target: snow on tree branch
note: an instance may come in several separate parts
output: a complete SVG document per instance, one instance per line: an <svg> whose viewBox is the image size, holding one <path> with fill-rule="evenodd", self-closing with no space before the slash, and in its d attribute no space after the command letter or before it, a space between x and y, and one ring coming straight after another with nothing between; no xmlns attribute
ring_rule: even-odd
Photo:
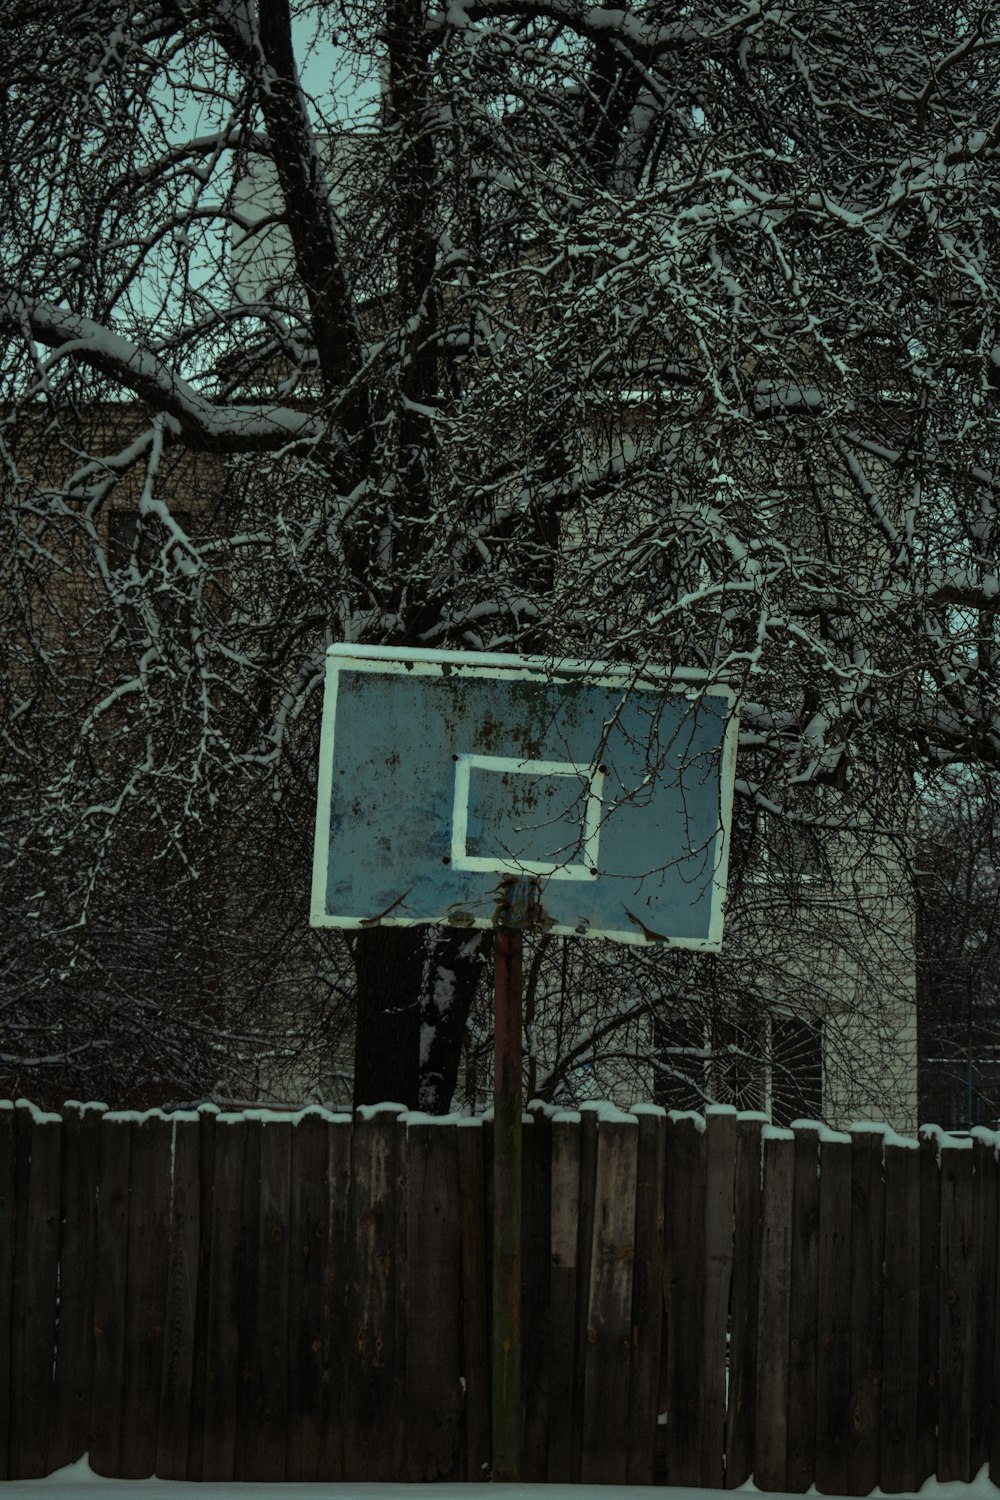
<svg viewBox="0 0 1000 1500"><path fill-rule="evenodd" d="M174 429L191 448L241 452L272 451L293 441L315 439L322 429L313 414L272 405L219 406L204 398L161 359L94 321L46 303L10 298L0 306L0 326L10 333L16 331L55 351L57 359L79 361L113 380L173 420Z"/></svg>

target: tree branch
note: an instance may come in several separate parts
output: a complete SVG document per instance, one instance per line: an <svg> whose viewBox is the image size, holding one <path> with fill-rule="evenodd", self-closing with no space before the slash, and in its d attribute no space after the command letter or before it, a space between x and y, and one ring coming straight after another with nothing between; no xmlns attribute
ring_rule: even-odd
<svg viewBox="0 0 1000 1500"><path fill-rule="evenodd" d="M104 375L171 419L191 450L224 453L274 452L294 442L315 442L321 435L325 426L314 414L267 403L218 406L195 390L163 360L95 321L47 303L12 297L0 306L0 330L20 334L54 350L59 358L72 359Z"/></svg>

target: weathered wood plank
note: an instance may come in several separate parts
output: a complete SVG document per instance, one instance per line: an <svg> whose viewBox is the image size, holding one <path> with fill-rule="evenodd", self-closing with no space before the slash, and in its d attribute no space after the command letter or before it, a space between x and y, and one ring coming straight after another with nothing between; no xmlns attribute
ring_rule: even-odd
<svg viewBox="0 0 1000 1500"><path fill-rule="evenodd" d="M240 1222L236 1273L239 1290L237 1320L238 1370L237 1379L236 1443L233 1478L244 1480L253 1477L258 1451L258 1426L262 1411L261 1374L259 1343L259 1327L262 1310L260 1289L261 1157L263 1123L259 1112L249 1110L243 1118L244 1143L242 1178L240 1189Z"/></svg>
<svg viewBox="0 0 1000 1500"><path fill-rule="evenodd" d="M351 1174L351 1269L348 1314L352 1338L347 1351L344 1435L344 1479L354 1482L401 1479L403 1427L397 1389L397 1367L401 1353L397 1325L397 1136L394 1112L383 1110L358 1112L353 1128Z"/></svg>
<svg viewBox="0 0 1000 1500"><path fill-rule="evenodd" d="M635 1107L638 1123L638 1145L634 1243L628 1454L626 1481L630 1484L653 1484L655 1475L656 1446L663 1310L664 1168L665 1115L657 1106Z"/></svg>
<svg viewBox="0 0 1000 1500"><path fill-rule="evenodd" d="M288 1241L289 1251L288 1421L287 1426L286 1476L289 1481L313 1481L335 1477L323 1472L324 1378L330 1364L329 1329L325 1308L330 1250L329 1239L328 1124L321 1112L309 1110L291 1126Z"/></svg>
<svg viewBox="0 0 1000 1500"><path fill-rule="evenodd" d="M599 1121L591 1261L587 1303L587 1340L584 1371L584 1421L580 1479L585 1483L606 1484L621 1483L627 1471L627 1453L635 1202L638 1159L638 1122L634 1116L604 1117Z"/></svg>
<svg viewBox="0 0 1000 1500"><path fill-rule="evenodd" d="M237 1437L237 1392L239 1376L240 1240L242 1232L242 1196L246 1126L242 1116L219 1113L212 1127L214 1164L210 1251L208 1273L209 1293L205 1347L205 1371L201 1476L210 1481L230 1480L234 1477Z"/></svg>
<svg viewBox="0 0 1000 1500"><path fill-rule="evenodd" d="M792 1225L795 1148L792 1132L768 1127L764 1133L764 1169L760 1292L758 1318L756 1444L754 1479L759 1489L784 1490L786 1485L789 1388L788 1382Z"/></svg>
<svg viewBox="0 0 1000 1500"><path fill-rule="evenodd" d="M992 1326L992 1339L990 1327L983 1327L984 1337L991 1342L990 1380L991 1402L991 1426L987 1451L990 1478L993 1484L1000 1482L1000 1245L996 1255L993 1295L994 1301L994 1316ZM995 1148L992 1163L998 1197L1000 1197L1000 1156ZM998 1217L1000 1217L1000 1205L998 1205Z"/></svg>
<svg viewBox="0 0 1000 1500"><path fill-rule="evenodd" d="M194 1325L194 1340L190 1421L188 1443L188 1477L194 1480L203 1478L206 1398L210 1317L211 1262L215 1187L215 1123L220 1111L216 1105L205 1103L197 1109L199 1150L197 1193L199 1230Z"/></svg>
<svg viewBox="0 0 1000 1500"><path fill-rule="evenodd" d="M818 1259L817 1413L815 1481L821 1493L847 1494L850 1411L852 1185L850 1137L823 1140L820 1150L820 1209Z"/></svg>
<svg viewBox="0 0 1000 1500"><path fill-rule="evenodd" d="M244 1167L244 1227L251 1255L256 1247L255 1299L251 1297L248 1277L242 1299L248 1307L256 1301L256 1313L241 1329L241 1368L246 1373L241 1409L241 1450L247 1478L275 1482L285 1478L287 1437L289 1262L288 1226L291 1155L291 1126L287 1118L264 1118L253 1122L260 1145L256 1184L249 1171L249 1151ZM254 1206L257 1212L256 1246L248 1223Z"/></svg>
<svg viewBox="0 0 1000 1500"><path fill-rule="evenodd" d="M120 1477L136 1479L152 1477L156 1466L160 1396L164 1356L164 1337L169 1259L170 1166L171 1122L156 1112L134 1121L131 1135L129 1220L123 1393L119 1467Z"/></svg>
<svg viewBox="0 0 1000 1500"><path fill-rule="evenodd" d="M550 1408L549 1397L551 1372L548 1286L550 1259L551 1126L545 1114L535 1108L523 1129L522 1256L522 1339L523 1361L522 1385L524 1395L523 1446L521 1478L526 1483L545 1482L547 1473Z"/></svg>
<svg viewBox="0 0 1000 1500"><path fill-rule="evenodd" d="M920 1151L920 1272L918 1423L916 1453L917 1485L935 1475L937 1470L938 1372L940 1318L940 1230L941 1186L937 1142L934 1134L922 1133Z"/></svg>
<svg viewBox="0 0 1000 1500"><path fill-rule="evenodd" d="M587 1343L587 1290L589 1286L594 1222L597 1160L597 1109L588 1105L580 1110L579 1140L579 1160L580 1164L577 1231L577 1279L574 1367L574 1383L568 1415L572 1424L571 1475L574 1482L580 1479L584 1434L584 1383Z"/></svg>
<svg viewBox="0 0 1000 1500"><path fill-rule="evenodd" d="M14 1380L13 1357L14 1346L13 1317L16 1240L21 1209L17 1194L16 1149L16 1119L12 1102L0 1100L0 1482L10 1478L10 1457L12 1402Z"/></svg>
<svg viewBox="0 0 1000 1500"><path fill-rule="evenodd" d="M722 1487L725 1477L727 1382L727 1336L734 1254L733 1235L736 1111L730 1107L710 1106L706 1111L705 1176L705 1289L699 1381L700 1435L700 1484L715 1488Z"/></svg>
<svg viewBox="0 0 1000 1500"><path fill-rule="evenodd" d="M171 1178L168 1227L168 1259L159 1424L155 1472L159 1478L180 1480L188 1478L195 1357L195 1343L200 1241L200 1141L202 1126L196 1113L179 1113L170 1118L170 1146Z"/></svg>
<svg viewBox="0 0 1000 1500"><path fill-rule="evenodd" d="M753 1474L755 1453L757 1336L762 1220L762 1198L761 1185L763 1116L744 1115L737 1119L734 1186L734 1257L731 1302L730 1370L727 1417L726 1488L740 1487Z"/></svg>
<svg viewBox="0 0 1000 1500"><path fill-rule="evenodd" d="M59 1328L55 1376L55 1399L59 1431L49 1455L50 1467L57 1468L75 1462L87 1452L94 1357L94 1296L97 1242L97 1188L100 1146L99 1123L106 1106L68 1101L63 1110L62 1226L59 1277Z"/></svg>
<svg viewBox="0 0 1000 1500"><path fill-rule="evenodd" d="M848 1478L851 1494L867 1494L877 1485L879 1472L882 1360L884 1227L883 1136L878 1132L863 1131L852 1136L851 1338L851 1424L848 1463Z"/></svg>
<svg viewBox="0 0 1000 1500"><path fill-rule="evenodd" d="M976 1309L972 1253L974 1218L974 1157L971 1148L950 1146L941 1151L940 1302L938 1419L938 1478L943 1481L969 1480Z"/></svg>
<svg viewBox="0 0 1000 1500"><path fill-rule="evenodd" d="M974 1242L973 1246L975 1325L975 1351L972 1381L972 1402L970 1444L970 1472L974 1478L990 1460L990 1441L993 1417L992 1385L993 1381L993 1335L996 1317L998 1242L999 1236L997 1159L993 1137L975 1137L973 1144L974 1174Z"/></svg>
<svg viewBox="0 0 1000 1500"><path fill-rule="evenodd" d="M129 1193L132 1119L109 1113L100 1122L100 1160L98 1190L97 1259L94 1305L95 1353L88 1462L97 1474L116 1477L120 1474L120 1444L124 1383L127 1296Z"/></svg>
<svg viewBox="0 0 1000 1500"><path fill-rule="evenodd" d="M788 1385L789 1389L787 1439L786 1484L789 1491L804 1494L815 1478L819 1231L819 1144L816 1130L801 1125L795 1130L790 1300Z"/></svg>
<svg viewBox="0 0 1000 1500"><path fill-rule="evenodd" d="M460 1348L460 1306L461 1284L460 1237L456 1197L457 1153L454 1129L439 1124L411 1122L407 1126L406 1235L407 1292L409 1301L405 1364L406 1386L406 1477L413 1483L458 1477L459 1433L462 1415Z"/></svg>
<svg viewBox="0 0 1000 1500"><path fill-rule="evenodd" d="M704 1178L705 1166L705 1125L701 1117L671 1112L667 1119L665 1139L665 1256L667 1369L666 1374L666 1477L670 1485L700 1485L701 1431L699 1406L700 1352L704 1320L705 1266Z"/></svg>
<svg viewBox="0 0 1000 1500"><path fill-rule="evenodd" d="M25 1377L24 1366L28 1336L25 1324L27 1313L31 1239L29 1221L33 1116L25 1107L25 1101L19 1101L14 1113L14 1188L17 1210L11 1286L9 1471L12 1478L21 1478L21 1427L25 1413Z"/></svg>
<svg viewBox="0 0 1000 1500"><path fill-rule="evenodd" d="M395 1220L394 1292L394 1349L390 1373L393 1396L388 1412L388 1447L393 1456L394 1476L403 1479L406 1473L406 1384L409 1337L408 1319L409 1315L408 1202L406 1185L409 1171L408 1133L405 1120L397 1115L395 1122L395 1168L392 1193Z"/></svg>
<svg viewBox="0 0 1000 1500"><path fill-rule="evenodd" d="M551 1376L549 1393L550 1417L547 1478L552 1483L569 1483L579 1476L573 1472L573 1415L576 1388L578 1251L581 1134L579 1116L569 1111L554 1116L552 1123L550 1309Z"/></svg>
<svg viewBox="0 0 1000 1500"><path fill-rule="evenodd" d="M353 1121L348 1117L340 1117L327 1124L327 1174L329 1185L327 1208L328 1252L325 1267L324 1315L327 1327L324 1396L324 1430L320 1478L340 1480L344 1473L345 1388L350 1375L348 1352L352 1348L353 1332L349 1324L348 1300L351 1274L351 1172Z"/></svg>
<svg viewBox="0 0 1000 1500"><path fill-rule="evenodd" d="M22 1209L18 1214L13 1313L14 1385L13 1389L10 1478L39 1478L49 1472L48 1454L55 1427L53 1357L56 1343L61 1196L62 1122L60 1116L46 1115L19 1102L15 1111L18 1142L18 1195Z"/></svg>
<svg viewBox="0 0 1000 1500"><path fill-rule="evenodd" d="M917 1467L919 1322L920 1299L920 1157L917 1149L888 1143L885 1152L885 1262L883 1348L884 1371L881 1395L880 1488L886 1493L918 1488Z"/></svg>
<svg viewBox="0 0 1000 1500"><path fill-rule="evenodd" d="M486 1271L486 1215L482 1128L477 1120L461 1121L457 1134L462 1278L462 1320L463 1366L465 1382L465 1478L471 1481L483 1481L488 1477L490 1456L489 1343L487 1311L488 1291Z"/></svg>

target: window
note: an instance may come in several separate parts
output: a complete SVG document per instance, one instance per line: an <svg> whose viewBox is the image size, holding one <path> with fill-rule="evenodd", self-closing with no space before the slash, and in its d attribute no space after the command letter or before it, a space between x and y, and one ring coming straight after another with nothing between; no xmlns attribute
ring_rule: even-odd
<svg viewBox="0 0 1000 1500"><path fill-rule="evenodd" d="M741 1111L761 1111L766 1109L767 1097L766 1038L767 1021L754 1018L756 1022L750 1021L716 1023L712 1030L712 1053L709 1065L709 1089L713 1102L729 1104Z"/></svg>
<svg viewBox="0 0 1000 1500"><path fill-rule="evenodd" d="M776 1125L786 1125L799 1118L817 1119L822 1115L822 1082L823 1074L821 1022L788 1015L778 1015L770 1018L769 1080L769 1098L767 1112Z"/></svg>
<svg viewBox="0 0 1000 1500"><path fill-rule="evenodd" d="M705 1074L708 1054L705 1018L686 1014L668 1014L654 1019L654 1038L656 1065L654 1089L655 1102L669 1109L684 1110L702 1110L705 1103Z"/></svg>
<svg viewBox="0 0 1000 1500"><path fill-rule="evenodd" d="M756 835L756 850L752 853L754 879L763 882L775 881L821 883L829 879L829 866L821 833L811 824L794 821L773 814L759 813Z"/></svg>
<svg viewBox="0 0 1000 1500"><path fill-rule="evenodd" d="M821 1118L823 1087L822 1029L820 1021L786 1014L746 1014L742 1017L666 1016L656 1021L657 1073L655 1091L656 1102L670 1109L702 1110L707 1102L729 1104L742 1111L764 1111L776 1124L785 1125L798 1118Z"/></svg>

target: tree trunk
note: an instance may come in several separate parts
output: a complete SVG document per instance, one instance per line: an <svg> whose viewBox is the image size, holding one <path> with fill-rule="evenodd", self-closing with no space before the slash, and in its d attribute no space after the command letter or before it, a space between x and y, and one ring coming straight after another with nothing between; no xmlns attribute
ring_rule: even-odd
<svg viewBox="0 0 1000 1500"><path fill-rule="evenodd" d="M466 1024L490 947L488 935L437 928L378 927L358 933L351 948L357 979L357 1010L353 1106L390 1101L437 1115L449 1111L456 1085Z"/></svg>

